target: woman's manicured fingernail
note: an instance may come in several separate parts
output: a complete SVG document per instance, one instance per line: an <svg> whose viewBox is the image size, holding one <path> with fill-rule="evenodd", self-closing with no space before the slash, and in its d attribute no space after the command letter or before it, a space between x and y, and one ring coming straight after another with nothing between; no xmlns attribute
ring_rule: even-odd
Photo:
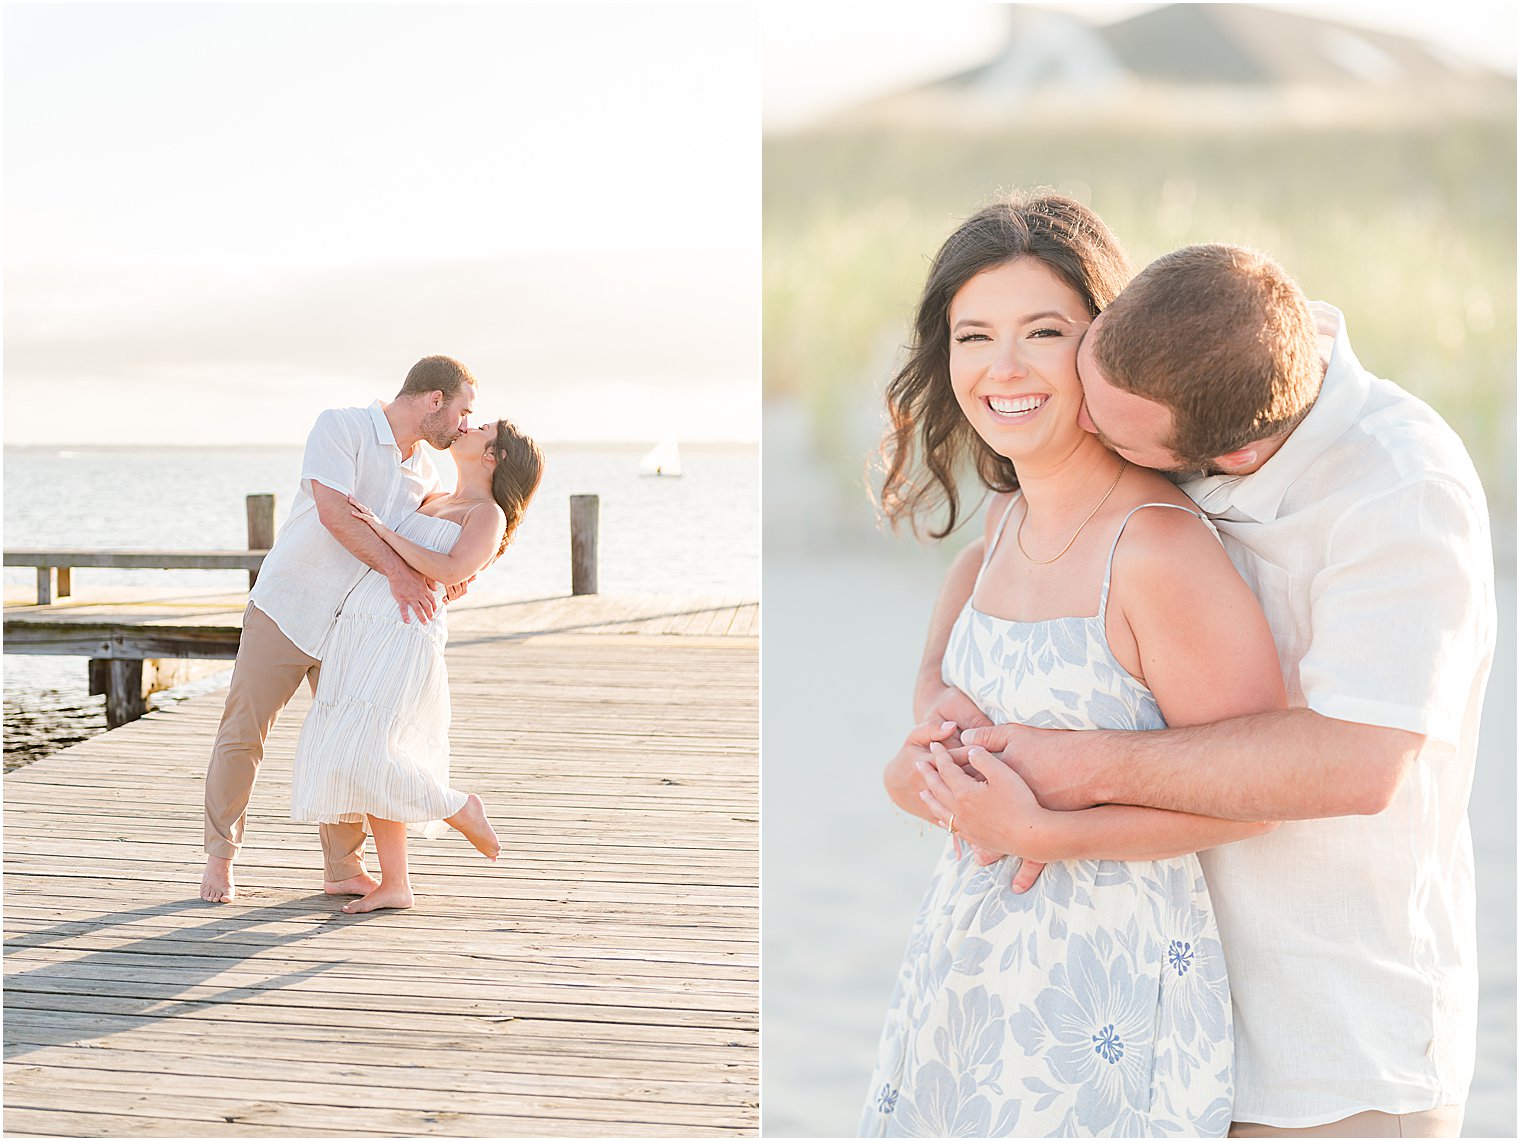
<svg viewBox="0 0 1520 1141"><path fill-rule="evenodd" d="M953 728L957 724L953 721L948 721L948 720L941 723L940 728L941 731L946 731Z"/></svg>

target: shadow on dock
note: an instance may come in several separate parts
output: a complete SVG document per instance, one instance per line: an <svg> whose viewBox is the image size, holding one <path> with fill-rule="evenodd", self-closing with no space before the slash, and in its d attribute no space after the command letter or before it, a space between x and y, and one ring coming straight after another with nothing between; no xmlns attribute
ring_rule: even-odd
<svg viewBox="0 0 1520 1141"><path fill-rule="evenodd" d="M181 997L225 971L227 962L209 952L235 944L248 958L270 948L290 946L312 936L310 931L259 931L260 924L288 921L293 914L348 918L338 910L345 901L319 892L288 903L248 910L198 900L161 903L100 916L94 921L69 921L5 939L5 952L24 962L26 951L55 944L69 945L83 935L106 936L120 927L137 932L142 921L165 916L207 916L208 922L123 941L110 949L88 952L61 963L8 972L5 981L6 1034L5 1057L11 1060L54 1045L100 1047L103 1039L163 1019L206 1012L207 1008L246 1000L252 990L270 992L328 972L340 964L324 962L273 976L255 988L229 987L203 996ZM112 1008L105 1017L48 1019L35 1014L64 997L83 993ZM157 955L174 964L176 978L159 989L149 958ZM125 993L149 987L163 992L150 995ZM123 967L127 967L134 982L122 982ZM197 967L189 963L198 956L206 960Z"/></svg>

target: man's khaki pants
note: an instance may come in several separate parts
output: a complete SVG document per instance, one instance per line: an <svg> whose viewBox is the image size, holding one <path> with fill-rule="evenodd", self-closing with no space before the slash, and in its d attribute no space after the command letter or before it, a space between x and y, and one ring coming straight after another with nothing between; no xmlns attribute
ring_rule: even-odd
<svg viewBox="0 0 1520 1141"><path fill-rule="evenodd" d="M1457 1104L1420 1112L1397 1114L1376 1111L1366 1111L1338 1121L1308 1128L1281 1128L1243 1122L1232 1123L1229 1137L1321 1137L1344 1138L1430 1138L1459 1136L1465 1111L1465 1104Z"/></svg>
<svg viewBox="0 0 1520 1141"><path fill-rule="evenodd" d="M232 678L205 782L205 850L208 855L231 859L236 856L243 839L246 811L267 737L277 717L306 678L315 692L321 662L298 649L269 617L250 602L245 612L240 644ZM321 824L320 829L326 882L341 881L362 873L365 832L361 824Z"/></svg>

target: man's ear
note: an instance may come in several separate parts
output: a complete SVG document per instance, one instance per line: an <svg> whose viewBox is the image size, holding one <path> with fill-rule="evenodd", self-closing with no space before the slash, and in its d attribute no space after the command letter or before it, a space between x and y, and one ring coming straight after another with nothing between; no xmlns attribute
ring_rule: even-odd
<svg viewBox="0 0 1520 1141"><path fill-rule="evenodd" d="M429 400L429 406L431 411L437 411L443 407L446 402L445 394L440 390L434 390L428 394Z"/></svg>
<svg viewBox="0 0 1520 1141"><path fill-rule="evenodd" d="M1247 472L1253 469L1257 465L1258 449L1254 444L1217 457L1213 461L1213 467L1225 474L1237 474Z"/></svg>

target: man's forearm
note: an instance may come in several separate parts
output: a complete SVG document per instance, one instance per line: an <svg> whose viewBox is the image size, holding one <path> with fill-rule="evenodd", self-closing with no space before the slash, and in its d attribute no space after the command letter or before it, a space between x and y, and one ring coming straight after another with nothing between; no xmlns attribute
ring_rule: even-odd
<svg viewBox="0 0 1520 1141"><path fill-rule="evenodd" d="M914 688L913 705L915 721L923 721L929 717L932 704L943 689L942 663L949 638L959 613L973 592L981 560L984 543L980 539L960 552L952 563L943 582L932 613L924 650Z"/></svg>
<svg viewBox="0 0 1520 1141"><path fill-rule="evenodd" d="M367 566L389 577L407 566L404 559L388 544L381 539L368 524L350 515L344 518L322 520L330 534L352 554Z"/></svg>
<svg viewBox="0 0 1520 1141"><path fill-rule="evenodd" d="M1294 820L1380 812L1392 800L1424 739L1415 733L1336 720L1302 708L1251 715L1206 725L1150 731L1043 734L1066 753L1080 798L1091 803L1135 804L1234 820ZM1045 756L1033 784L1044 802L1041 776L1055 776L1062 759ZM1015 768L1022 770L1016 745L1009 754Z"/></svg>

